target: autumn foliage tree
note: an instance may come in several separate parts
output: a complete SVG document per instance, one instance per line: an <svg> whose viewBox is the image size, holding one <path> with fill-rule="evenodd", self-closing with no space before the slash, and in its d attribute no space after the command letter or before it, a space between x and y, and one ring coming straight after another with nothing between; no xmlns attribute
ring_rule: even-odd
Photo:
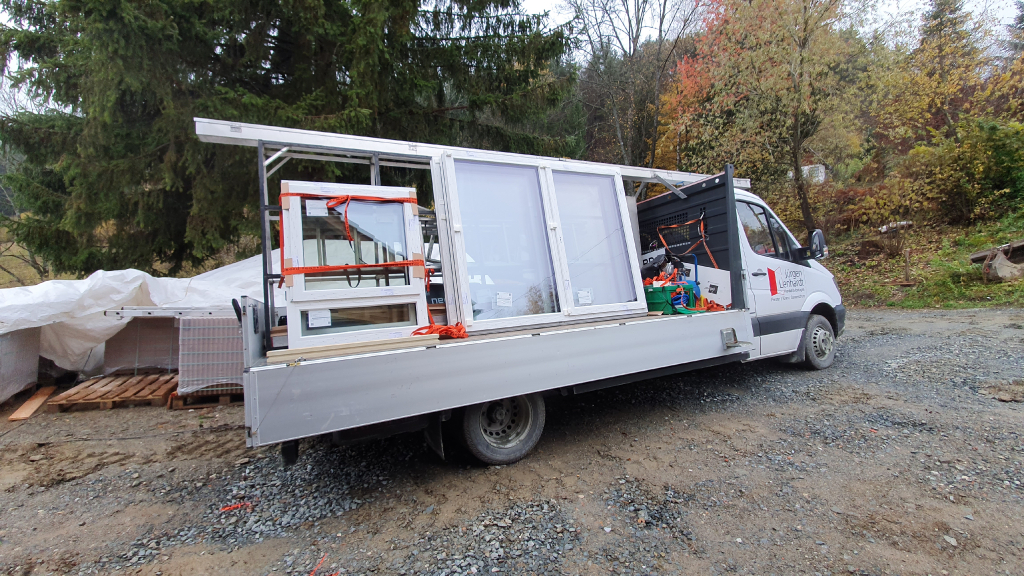
<svg viewBox="0 0 1024 576"><path fill-rule="evenodd" d="M841 0L720 0L709 13L703 34L697 41L697 54L678 63L676 79L663 103L666 117L671 118L662 131L659 149L662 165L667 161L684 170L702 171L717 170L727 161L735 163L739 171L762 186L782 182L791 174L789 188L798 203L803 226L810 232L816 227L809 185L801 169L813 155L812 142L819 133L843 111L844 81L841 71L850 49L840 32Z"/></svg>

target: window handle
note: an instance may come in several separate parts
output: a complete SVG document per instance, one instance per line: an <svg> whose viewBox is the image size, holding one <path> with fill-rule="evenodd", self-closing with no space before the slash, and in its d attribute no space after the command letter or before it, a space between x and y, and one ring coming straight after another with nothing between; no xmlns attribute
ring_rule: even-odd
<svg viewBox="0 0 1024 576"><path fill-rule="evenodd" d="M759 269L760 270L754 271L756 272L751 273L751 276L766 276L766 272L763 271Z"/></svg>

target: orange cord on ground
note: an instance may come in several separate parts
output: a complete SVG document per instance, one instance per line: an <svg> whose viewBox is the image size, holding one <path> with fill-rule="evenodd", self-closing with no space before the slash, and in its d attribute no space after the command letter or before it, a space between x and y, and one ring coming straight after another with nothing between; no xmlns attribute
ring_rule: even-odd
<svg viewBox="0 0 1024 576"><path fill-rule="evenodd" d="M309 576L314 576L316 573L320 568L326 559L328 555L327 553L326 554L325 552L320 560L313 569Z"/></svg>

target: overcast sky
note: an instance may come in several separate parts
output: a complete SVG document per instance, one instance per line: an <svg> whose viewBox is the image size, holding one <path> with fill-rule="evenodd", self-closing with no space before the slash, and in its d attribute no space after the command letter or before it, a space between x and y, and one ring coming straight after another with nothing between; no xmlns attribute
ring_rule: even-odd
<svg viewBox="0 0 1024 576"><path fill-rule="evenodd" d="M1016 12L1013 0L967 0L967 6L973 12L979 13L986 11L1004 25L1011 23ZM920 14L923 9L928 3L924 0L878 0L879 11L881 15L892 17L908 13ZM559 23L568 18L558 8L563 3L559 0L523 0L523 5L528 12L535 13L550 11L555 23Z"/></svg>

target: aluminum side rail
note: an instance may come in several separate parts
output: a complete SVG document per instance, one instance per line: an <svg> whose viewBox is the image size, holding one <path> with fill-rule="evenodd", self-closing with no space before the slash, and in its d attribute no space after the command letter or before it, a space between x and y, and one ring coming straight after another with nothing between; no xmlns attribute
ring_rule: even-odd
<svg viewBox="0 0 1024 576"><path fill-rule="evenodd" d="M255 147L262 141L267 150L284 150L281 156L367 164L378 162L382 165L420 164L422 168L429 168L425 163L447 151L463 151L480 159L496 161L529 158L551 162L563 162L568 165L617 168L625 179L638 182L659 183L664 180L686 184L702 180L707 175L641 167L625 166L566 159L544 158L530 155L487 151L455 147L313 131L200 118L194 118L197 136L204 142L250 146ZM750 189L750 179L734 178L734 187ZM350 156L349 158L327 157L316 152Z"/></svg>
<svg viewBox="0 0 1024 576"><path fill-rule="evenodd" d="M733 329L739 341L752 341L751 323L746 309L703 314L642 317L617 323L575 327L539 333L475 338L467 341L446 341L435 346L274 365L253 366L244 373L247 446L257 447L519 395L568 388L618 378L623 382L641 379L660 369L664 373L747 359L746 348L724 346L721 330Z"/></svg>

